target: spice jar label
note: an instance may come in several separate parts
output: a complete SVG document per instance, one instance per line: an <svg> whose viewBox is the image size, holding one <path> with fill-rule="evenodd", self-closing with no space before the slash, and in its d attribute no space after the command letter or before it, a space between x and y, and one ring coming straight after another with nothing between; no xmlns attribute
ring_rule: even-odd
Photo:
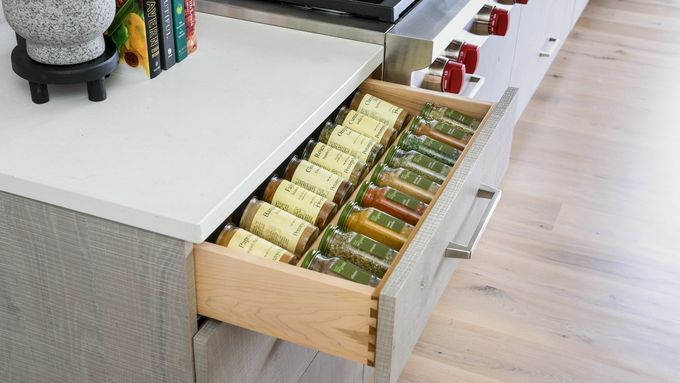
<svg viewBox="0 0 680 383"><path fill-rule="evenodd" d="M347 262L342 260L339 260L333 265L332 270L333 272L345 278L361 284L369 284L372 275L358 267Z"/></svg>
<svg viewBox="0 0 680 383"><path fill-rule="evenodd" d="M447 107L444 110L444 116L448 119L462 124L469 127L473 124L474 118L465 115L457 111Z"/></svg>
<svg viewBox="0 0 680 383"><path fill-rule="evenodd" d="M437 121L432 128L444 134L448 135L457 139L462 140L467 133L468 133L456 126L451 125L441 121Z"/></svg>
<svg viewBox="0 0 680 383"><path fill-rule="evenodd" d="M351 241L351 246L355 248L363 251L370 254L375 257L385 260L391 252L390 248L368 237L364 236L358 233Z"/></svg>
<svg viewBox="0 0 680 383"><path fill-rule="evenodd" d="M378 210L373 210L369 216L369 220L379 225L389 229L397 233L401 234L401 233L405 226L405 222L398 219L390 216Z"/></svg>
<svg viewBox="0 0 680 383"><path fill-rule="evenodd" d="M346 127L338 125L333 130L328 142L329 145L347 153L351 154L365 162L371 162L371 150L377 144L373 140Z"/></svg>
<svg viewBox="0 0 680 383"><path fill-rule="evenodd" d="M326 199L303 188L298 186L287 180L282 180L273 197L271 203L275 206L292 214L312 224L314 224Z"/></svg>
<svg viewBox="0 0 680 383"><path fill-rule="evenodd" d="M385 122L389 127L394 127L399 116L403 109L378 98L367 93L362 99L358 107L358 112L359 112L380 121Z"/></svg>
<svg viewBox="0 0 680 383"><path fill-rule="evenodd" d="M309 158L309 161L338 175L347 180L350 180L353 172L353 170L359 160L357 158L342 152L332 147L319 142L315 146Z"/></svg>
<svg viewBox="0 0 680 383"><path fill-rule="evenodd" d="M293 183L321 196L329 200L333 200L338 189L343 181L343 179L336 175L306 160L302 160L300 164L297 168L291 179Z"/></svg>
<svg viewBox="0 0 680 383"><path fill-rule="evenodd" d="M395 189L391 189L384 195L387 199L397 203L406 207L411 210L417 210L420 205L420 201L417 200Z"/></svg>
<svg viewBox="0 0 680 383"><path fill-rule="evenodd" d="M415 173L408 171L402 171L399 177L403 180L422 189L430 191L433 186L436 183Z"/></svg>
<svg viewBox="0 0 680 383"><path fill-rule="evenodd" d="M413 156L411 161L415 164L426 168L432 170L437 173L442 174L446 174L445 168L445 164L441 163L426 156L418 153Z"/></svg>
<svg viewBox="0 0 680 383"><path fill-rule="evenodd" d="M245 230L239 228L234 232L233 236L226 247L233 249L245 251L249 254L272 260L277 261L287 252L285 250L260 237Z"/></svg>
<svg viewBox="0 0 680 383"><path fill-rule="evenodd" d="M378 120L376 120L370 117L350 109L342 125L351 129L359 133L372 138L375 140L380 142L385 132L389 127L388 125Z"/></svg>
<svg viewBox="0 0 680 383"><path fill-rule="evenodd" d="M290 214L274 206L264 202L258 209L254 215L250 228L251 232L268 240L294 253L298 242L304 233L305 228L307 228L309 224L305 221Z"/></svg>
<svg viewBox="0 0 680 383"><path fill-rule="evenodd" d="M433 139L429 137L423 137L423 145L427 148L442 154L451 159L455 161L459 156L460 152L457 149Z"/></svg>

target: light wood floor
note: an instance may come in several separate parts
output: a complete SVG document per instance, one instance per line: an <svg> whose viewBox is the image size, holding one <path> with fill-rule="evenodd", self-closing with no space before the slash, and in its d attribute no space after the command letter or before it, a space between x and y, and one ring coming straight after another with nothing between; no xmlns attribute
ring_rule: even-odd
<svg viewBox="0 0 680 383"><path fill-rule="evenodd" d="M517 126L510 168L503 184L504 196L476 257L457 270L402 376L401 382L485 382L680 382L680 0L592 0Z"/></svg>

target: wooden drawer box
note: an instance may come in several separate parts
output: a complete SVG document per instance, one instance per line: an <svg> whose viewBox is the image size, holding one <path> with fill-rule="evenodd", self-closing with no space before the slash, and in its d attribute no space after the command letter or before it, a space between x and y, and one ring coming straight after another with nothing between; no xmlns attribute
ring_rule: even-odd
<svg viewBox="0 0 680 383"><path fill-rule="evenodd" d="M418 113L425 101L447 106L484 120L479 128L398 257L378 288L373 288L315 272L263 259L208 243L195 245L196 289L198 314L287 341L315 350L375 367L375 382L393 382L397 379L458 262L444 255L465 256L465 247L476 242L500 195L496 189L507 163L514 122L516 88L509 88L496 105L369 79L362 85L361 89L407 109L413 114Z"/></svg>

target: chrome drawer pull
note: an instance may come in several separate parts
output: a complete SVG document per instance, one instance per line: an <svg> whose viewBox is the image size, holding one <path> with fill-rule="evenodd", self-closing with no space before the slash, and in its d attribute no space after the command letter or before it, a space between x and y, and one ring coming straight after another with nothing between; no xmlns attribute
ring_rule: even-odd
<svg viewBox="0 0 680 383"><path fill-rule="evenodd" d="M480 221L468 244L467 245L463 245L453 242L450 243L446 249L444 255L447 258L470 259L478 244L500 200L502 194L501 190L485 185L481 185L477 193L477 198L486 199L490 200L488 205L484 212Z"/></svg>
<svg viewBox="0 0 680 383"><path fill-rule="evenodd" d="M543 50L539 52L539 57L551 57L555 52L559 44L560 39L551 37L547 40L551 45L549 49L547 50Z"/></svg>

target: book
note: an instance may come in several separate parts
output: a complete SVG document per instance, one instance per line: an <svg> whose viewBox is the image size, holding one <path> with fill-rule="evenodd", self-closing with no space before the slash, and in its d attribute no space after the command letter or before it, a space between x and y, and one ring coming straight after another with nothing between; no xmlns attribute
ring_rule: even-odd
<svg viewBox="0 0 680 383"><path fill-rule="evenodd" d="M188 54L191 54L195 52L197 48L196 29L195 1L196 0L184 0L185 19L187 40L187 44Z"/></svg>
<svg viewBox="0 0 680 383"><path fill-rule="evenodd" d="M175 54L176 62L180 62L187 57L188 53L184 6L184 0L172 0L172 11L174 31Z"/></svg>
<svg viewBox="0 0 680 383"><path fill-rule="evenodd" d="M149 68L149 78L155 78L162 72L161 63L160 40L159 22L157 4L157 0L143 0L144 4L144 12L146 28Z"/></svg>
<svg viewBox="0 0 680 383"><path fill-rule="evenodd" d="M119 71L141 72L148 78L156 77L161 72L158 42L157 14L154 0L116 0L116 13L113 21L106 33L115 44L119 53L121 63L128 64L119 66ZM148 2L153 3L153 12L149 15L147 7Z"/></svg>
<svg viewBox="0 0 680 383"><path fill-rule="evenodd" d="M161 66L163 70L168 70L175 64L176 60L174 37L174 28L171 5L171 0L156 0L157 14L159 26L159 33L160 55Z"/></svg>

